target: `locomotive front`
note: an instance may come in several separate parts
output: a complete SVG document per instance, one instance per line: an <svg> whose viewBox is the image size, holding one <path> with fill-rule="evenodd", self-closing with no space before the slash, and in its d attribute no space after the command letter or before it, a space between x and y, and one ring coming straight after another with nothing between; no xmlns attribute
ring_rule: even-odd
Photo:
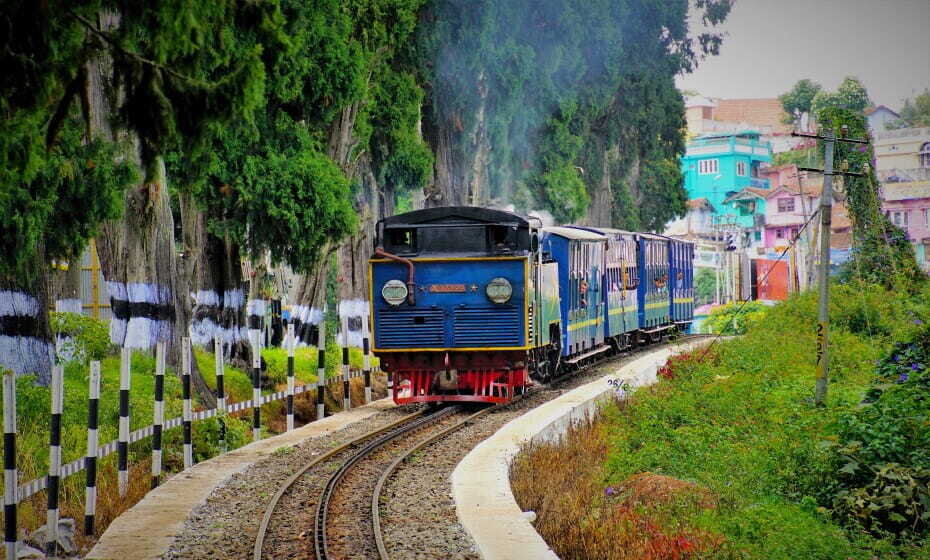
<svg viewBox="0 0 930 560"><path fill-rule="evenodd" d="M375 255L369 260L369 276L373 348L384 369L394 376L393 396L396 403L460 401L505 402L523 391L528 383L527 354L530 344L528 313L532 287L530 271L531 241L535 235L526 219L512 213L473 207L450 207L419 210L384 219L378 223Z"/></svg>

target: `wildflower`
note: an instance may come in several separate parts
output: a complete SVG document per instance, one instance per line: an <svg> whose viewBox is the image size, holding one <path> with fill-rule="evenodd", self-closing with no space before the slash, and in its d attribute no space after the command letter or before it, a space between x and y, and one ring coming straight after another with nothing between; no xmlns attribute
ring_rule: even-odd
<svg viewBox="0 0 930 560"><path fill-rule="evenodd" d="M900 360L900 355L896 355L893 357L893 361L896 363L898 363Z"/></svg>
<svg viewBox="0 0 930 560"><path fill-rule="evenodd" d="M917 363L912 363L911 366L911 370L914 371L918 371L921 369L921 365Z"/></svg>
<svg viewBox="0 0 930 560"><path fill-rule="evenodd" d="M899 377L898 381L899 383L903 383L907 381L909 377L910 376L906 373L902 373Z"/></svg>
<svg viewBox="0 0 930 560"><path fill-rule="evenodd" d="M923 325L923 321L920 319L915 319L913 323L915 324L913 325Z"/></svg>
<svg viewBox="0 0 930 560"><path fill-rule="evenodd" d="M609 497L609 496L613 496L616 494L616 490L612 486L608 486L605 490L605 495Z"/></svg>

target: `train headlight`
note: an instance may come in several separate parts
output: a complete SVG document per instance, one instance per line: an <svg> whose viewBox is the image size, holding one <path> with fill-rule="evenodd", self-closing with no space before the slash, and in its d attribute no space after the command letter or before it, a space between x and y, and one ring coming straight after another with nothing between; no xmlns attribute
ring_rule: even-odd
<svg viewBox="0 0 930 560"><path fill-rule="evenodd" d="M501 304L505 303L511 299L513 291L511 283L505 278L498 277L490 281L486 288L487 297L493 302L497 304Z"/></svg>
<svg viewBox="0 0 930 560"><path fill-rule="evenodd" d="M404 282L395 279L386 282L382 288L382 296L386 302L393 306L398 306L405 301L408 295L408 290Z"/></svg>

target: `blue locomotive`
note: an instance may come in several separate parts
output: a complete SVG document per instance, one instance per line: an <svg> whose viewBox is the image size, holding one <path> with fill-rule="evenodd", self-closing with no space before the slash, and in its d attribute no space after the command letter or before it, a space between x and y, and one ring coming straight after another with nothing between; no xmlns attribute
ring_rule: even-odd
<svg viewBox="0 0 930 560"><path fill-rule="evenodd" d="M576 226L542 227L515 213L474 207L448 207L419 210L387 218L377 224L376 250L369 262L369 277L373 348L384 369L394 374L394 400L398 403L455 401L506 402L525 391L534 379L546 381L599 358L602 353L614 353L660 338L671 330L687 328L693 313L692 268L693 247L690 243L652 234Z"/></svg>

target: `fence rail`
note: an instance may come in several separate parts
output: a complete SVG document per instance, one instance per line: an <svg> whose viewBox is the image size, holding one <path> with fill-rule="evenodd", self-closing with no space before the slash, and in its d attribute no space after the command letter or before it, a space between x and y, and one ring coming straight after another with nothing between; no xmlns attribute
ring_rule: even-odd
<svg viewBox="0 0 930 560"><path fill-rule="evenodd" d="M18 500L22 501L47 488L47 477L41 477L19 486L18 495ZM59 477L63 479L85 470L85 456L62 465ZM154 424L130 432L128 442L132 444L152 436L154 432ZM255 403L251 400L228 404L226 413L230 414L239 412L252 408ZM98 460L117 451L119 440L114 440L98 448ZM262 396L260 400L260 406L272 402L285 399L287 395L287 389L270 394ZM220 412L217 408L193 412L192 418L194 422L215 417ZM164 430L181 427L183 423L183 417L179 416L166 421L164 425ZM294 396L313 390L316 385L296 385L294 389ZM355 370L351 373L350 378L359 378L364 376L364 372L360 370ZM333 378L332 383L337 383L342 380Z"/></svg>

